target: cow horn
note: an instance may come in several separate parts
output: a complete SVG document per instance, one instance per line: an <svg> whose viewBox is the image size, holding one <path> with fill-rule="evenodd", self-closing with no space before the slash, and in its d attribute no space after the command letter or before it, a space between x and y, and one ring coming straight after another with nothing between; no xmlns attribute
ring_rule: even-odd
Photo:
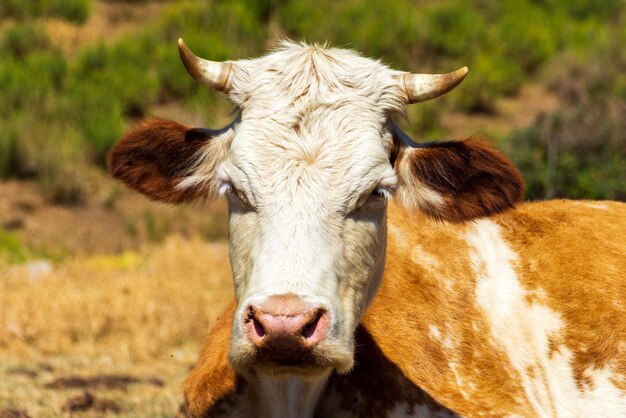
<svg viewBox="0 0 626 418"><path fill-rule="evenodd" d="M435 98L448 92L458 85L464 79L468 72L468 68L464 67L452 72L445 74L412 74L410 73L402 75L401 81L408 98L408 104L420 102Z"/></svg>
<svg viewBox="0 0 626 418"><path fill-rule="evenodd" d="M232 63L215 62L204 59L194 55L184 42L181 37L178 41L179 54L186 69L191 76L201 83L213 88L218 91L227 92L230 90L230 75L232 68Z"/></svg>

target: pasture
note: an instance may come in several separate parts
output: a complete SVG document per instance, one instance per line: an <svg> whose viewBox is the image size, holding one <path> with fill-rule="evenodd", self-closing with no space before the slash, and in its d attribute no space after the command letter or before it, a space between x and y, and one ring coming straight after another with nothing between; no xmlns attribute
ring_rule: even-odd
<svg viewBox="0 0 626 418"><path fill-rule="evenodd" d="M117 255L99 255L71 257L61 262L31 261L16 265L3 260L0 264L0 322L4 325L0 329L0 411L10 408L27 411L29 416L42 417L65 415L73 408L76 412L85 409L84 416L100 416L103 411L115 412L120 416L166 417L175 415L181 400L181 384L198 355L199 347L208 326L232 296L226 246L222 241L208 243L200 239L171 236L159 244L137 251L127 251ZM94 396L96 402L80 402L86 391Z"/></svg>

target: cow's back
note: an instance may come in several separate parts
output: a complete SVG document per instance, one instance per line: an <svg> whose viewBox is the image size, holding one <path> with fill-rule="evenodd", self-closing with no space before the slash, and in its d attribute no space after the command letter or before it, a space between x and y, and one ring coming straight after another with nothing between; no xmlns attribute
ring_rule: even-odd
<svg viewBox="0 0 626 418"><path fill-rule="evenodd" d="M380 291L363 322L389 360L400 367L406 376L443 404L463 415L508 416L626 416L626 278L626 205L609 202L554 201L526 204L497 216L457 225L438 223L391 205L389 213L389 237L385 277Z"/></svg>

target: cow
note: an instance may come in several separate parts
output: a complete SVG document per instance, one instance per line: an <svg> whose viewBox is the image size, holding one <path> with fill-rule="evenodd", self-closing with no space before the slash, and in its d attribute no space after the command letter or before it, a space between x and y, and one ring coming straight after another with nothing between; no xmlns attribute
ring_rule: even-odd
<svg viewBox="0 0 626 418"><path fill-rule="evenodd" d="M184 385L188 416L323 417L479 417L607 417L626 416L626 205L615 202L561 201L522 203L524 188L520 174L510 160L480 138L417 143L399 129L395 121L404 115L407 105L435 98L455 88L467 74L467 67L447 74L415 74L397 71L353 51L284 41L275 51L256 59L214 62L198 57L179 39L179 50L184 66L196 80L222 93L240 109L234 121L224 129L212 130L158 118L149 119L132 129L110 152L110 165L113 176L155 200L172 204L226 196L229 210L229 247L236 301L215 324L198 362Z"/></svg>

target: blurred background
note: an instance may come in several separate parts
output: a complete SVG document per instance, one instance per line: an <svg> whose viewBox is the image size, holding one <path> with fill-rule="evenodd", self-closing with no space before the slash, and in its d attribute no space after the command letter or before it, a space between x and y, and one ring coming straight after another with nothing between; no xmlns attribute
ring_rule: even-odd
<svg viewBox="0 0 626 418"><path fill-rule="evenodd" d="M461 86L443 98L410 107L405 129L416 139L446 139L478 134L492 140L518 164L527 181L527 199L576 198L626 200L626 0L395 0L379 1L297 0L163 1L145 0L1 0L0 5L0 416L113 415L125 416L174 416L181 400L180 385L195 358L208 327L232 296L226 247L226 213L223 201L175 208L153 203L113 182L106 173L106 153L127 129L143 117L155 115L191 124L217 127L226 124L233 106L186 75L178 57L176 41L181 35L196 54L215 61L259 56L285 37L355 49L399 69L416 72L447 72L467 64L471 72Z"/></svg>

